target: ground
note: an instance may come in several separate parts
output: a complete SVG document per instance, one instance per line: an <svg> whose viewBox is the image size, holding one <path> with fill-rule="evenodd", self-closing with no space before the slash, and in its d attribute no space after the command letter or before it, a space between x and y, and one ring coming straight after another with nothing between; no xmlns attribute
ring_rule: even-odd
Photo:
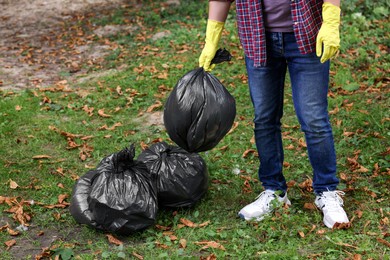
<svg viewBox="0 0 390 260"><path fill-rule="evenodd" d="M74 17L83 15L84 13L107 9L130 1L116 0L18 0L0 0L0 74L0 89L17 89L54 84L66 76L68 80L79 79L86 74L86 70L82 66L85 62L96 63L106 54L110 46L106 44L97 45L88 40L71 43L81 38L73 37L65 39L72 34L63 31L64 25ZM106 28L96 28L96 35L108 33L116 28L108 27ZM81 31L74 36L83 36Z"/></svg>
<svg viewBox="0 0 390 260"><path fill-rule="evenodd" d="M91 77L91 73L87 73L86 69L79 66L89 61L98 63L108 52L110 46L90 41L83 44L79 44L69 48L69 41L62 41L64 24L75 16L94 11L106 9L123 4L124 0L0 0L0 89L11 90L50 85L62 80L65 74L68 81L82 80ZM34 257L42 253L42 249L50 246L54 240L63 239L69 236L74 237L79 233L80 227L77 226L65 232L54 227L42 230L32 225L26 235L9 251L15 259L21 259L29 256ZM96 28L96 35L105 34L117 29L112 27ZM13 220L3 215L0 219L0 227L13 222ZM161 120L161 114L157 114L157 120Z"/></svg>

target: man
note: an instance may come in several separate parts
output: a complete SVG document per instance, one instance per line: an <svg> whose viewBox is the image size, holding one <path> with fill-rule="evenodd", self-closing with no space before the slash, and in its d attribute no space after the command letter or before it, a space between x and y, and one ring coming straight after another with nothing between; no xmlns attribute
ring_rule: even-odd
<svg viewBox="0 0 390 260"><path fill-rule="evenodd" d="M325 225L331 229L335 223L345 223L350 222L343 208L342 192L336 190L339 181L336 175L336 158L332 130L329 120L327 108L327 97L329 78L330 59L337 53L339 46L340 0L310 0L236 0L237 23L240 40L244 50L250 95L254 108L254 132L260 163L258 174L265 191L261 193L255 201L241 209L238 215L245 220L260 220L273 211L275 205L290 204L287 194L287 186L282 171L284 157L281 133L281 120L283 112L283 100L285 76L288 68L291 81L292 95L295 109L301 128L305 135L310 163L313 169L313 188L316 195L315 204L323 211ZM199 59L199 66L210 72L215 65L209 65L217 49L232 0L210 0L205 45Z"/></svg>

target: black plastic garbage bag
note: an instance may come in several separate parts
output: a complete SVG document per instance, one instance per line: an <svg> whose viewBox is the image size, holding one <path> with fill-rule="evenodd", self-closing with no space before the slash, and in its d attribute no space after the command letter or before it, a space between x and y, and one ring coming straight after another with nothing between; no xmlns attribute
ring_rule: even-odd
<svg viewBox="0 0 390 260"><path fill-rule="evenodd" d="M91 170L79 178L73 188L69 209L71 214L78 223L82 224L86 224L94 227L95 223L92 212L90 211L88 203L88 198L92 188L92 184L97 175L97 170Z"/></svg>
<svg viewBox="0 0 390 260"><path fill-rule="evenodd" d="M190 153L179 147L169 145L164 142L159 142L146 149L138 156L137 160L145 162L151 173L157 176L157 190L159 205L162 207L189 207L195 205L206 193L208 189L208 172L206 164L202 157L195 153Z"/></svg>
<svg viewBox="0 0 390 260"><path fill-rule="evenodd" d="M235 100L219 80L214 76L206 71L202 68L198 68L187 73L179 80L167 99L164 109L164 124L169 136L177 145L190 152L200 152L209 150L216 146L232 127L236 113L236 109ZM221 62L222 60L216 56L215 59Z"/></svg>
<svg viewBox="0 0 390 260"><path fill-rule="evenodd" d="M96 223L96 228L123 235L127 235L137 231L143 230L154 223L158 209L157 194L155 181L144 163L133 159L136 153L133 145L129 149L125 149L117 153L112 154L101 161L96 170L99 174L94 180L88 200L89 208Z"/></svg>

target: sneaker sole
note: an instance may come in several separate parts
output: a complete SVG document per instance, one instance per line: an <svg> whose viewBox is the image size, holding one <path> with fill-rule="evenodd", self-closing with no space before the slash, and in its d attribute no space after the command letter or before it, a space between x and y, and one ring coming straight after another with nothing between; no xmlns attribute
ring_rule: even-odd
<svg viewBox="0 0 390 260"><path fill-rule="evenodd" d="M261 221L266 217L270 215L271 214L266 214L260 217L256 217L250 218L245 217L244 215L239 213L238 216L242 219L246 221L257 221L257 222Z"/></svg>

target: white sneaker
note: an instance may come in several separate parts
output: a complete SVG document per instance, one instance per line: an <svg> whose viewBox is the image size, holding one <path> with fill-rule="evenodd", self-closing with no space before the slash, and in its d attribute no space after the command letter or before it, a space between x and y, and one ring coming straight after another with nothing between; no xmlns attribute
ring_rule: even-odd
<svg viewBox="0 0 390 260"><path fill-rule="evenodd" d="M255 201L241 209L238 214L242 219L248 220L252 220L261 221L265 216L269 214L277 207L283 206L284 204L291 205L291 203L287 197L287 193L282 197L275 194L275 191L269 190L265 190L257 197Z"/></svg>
<svg viewBox="0 0 390 260"><path fill-rule="evenodd" d="M349 220L343 208L343 201L340 195L344 195L344 192L340 191L325 191L327 192L322 192L322 194L316 197L315 201L315 205L322 211L324 216L323 221L325 225L329 228L333 228L334 224L339 223L348 223Z"/></svg>

